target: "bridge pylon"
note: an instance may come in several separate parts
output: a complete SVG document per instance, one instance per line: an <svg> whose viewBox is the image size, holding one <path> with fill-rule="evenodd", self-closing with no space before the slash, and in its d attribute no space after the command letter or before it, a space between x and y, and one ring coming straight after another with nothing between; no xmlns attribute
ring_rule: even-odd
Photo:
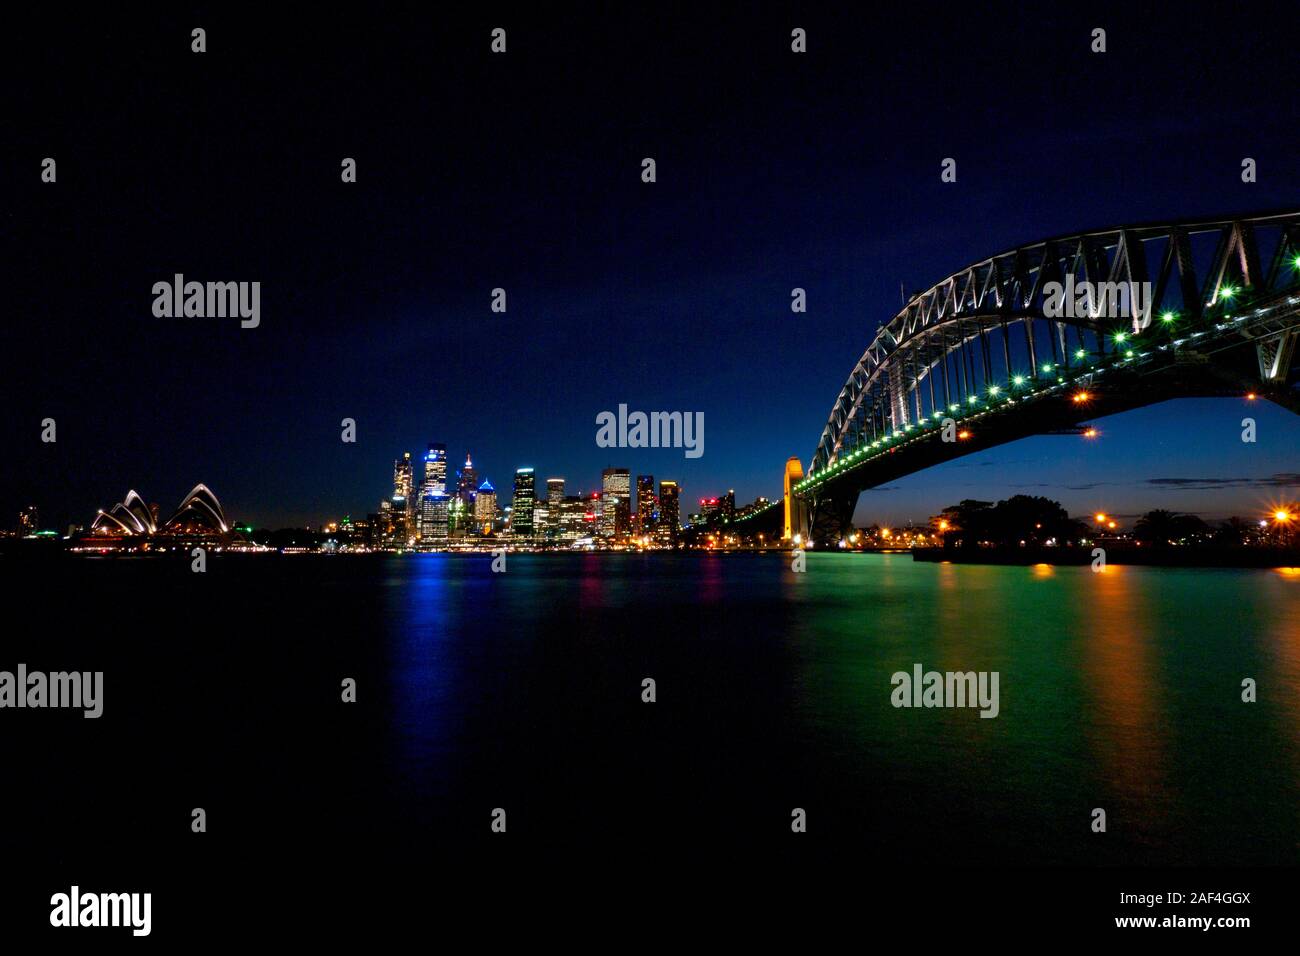
<svg viewBox="0 0 1300 956"><path fill-rule="evenodd" d="M783 498L784 508L783 541L792 542L797 538L800 543L807 540L809 532L808 507L807 502L794 492L794 487L804 476L802 465L798 457L792 456L787 461L784 474L784 489Z"/></svg>

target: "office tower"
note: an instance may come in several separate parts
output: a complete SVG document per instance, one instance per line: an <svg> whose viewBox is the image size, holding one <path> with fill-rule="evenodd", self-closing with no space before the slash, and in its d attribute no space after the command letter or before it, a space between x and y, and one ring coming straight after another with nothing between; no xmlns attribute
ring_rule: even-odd
<svg viewBox="0 0 1300 956"><path fill-rule="evenodd" d="M481 534L491 534L497 517L497 511L496 494L494 488L489 481L485 480L478 489L476 494L474 515L476 526Z"/></svg>
<svg viewBox="0 0 1300 956"><path fill-rule="evenodd" d="M39 512L37 506L31 505L21 510L19 516L19 536L25 536L35 534L39 529Z"/></svg>
<svg viewBox="0 0 1300 956"><path fill-rule="evenodd" d="M699 514L700 518L702 524L709 524L714 522L718 517L720 510L720 499L716 497L710 498L701 498Z"/></svg>
<svg viewBox="0 0 1300 956"><path fill-rule="evenodd" d="M513 489L511 520L511 533L517 537L530 537L534 534L533 513L535 505L534 468L521 468L516 471Z"/></svg>
<svg viewBox="0 0 1300 956"><path fill-rule="evenodd" d="M630 471L625 468L607 468L602 473L602 512L601 535L606 538L614 540L626 537L630 524Z"/></svg>
<svg viewBox="0 0 1300 956"><path fill-rule="evenodd" d="M422 490L422 496L446 494L446 485L447 463L445 446L439 443L430 442L424 460L424 472Z"/></svg>
<svg viewBox="0 0 1300 956"><path fill-rule="evenodd" d="M557 501L552 500L549 509L552 515L552 526L555 538L560 541L571 542L590 535L588 523L584 520L588 512L588 500L580 496L563 496Z"/></svg>
<svg viewBox="0 0 1300 956"><path fill-rule="evenodd" d="M660 481L659 486L658 520L656 530L660 543L674 548L678 542L680 525L679 502L679 487L676 481Z"/></svg>
<svg viewBox="0 0 1300 956"><path fill-rule="evenodd" d="M421 501L420 518L420 542L425 545L445 544L449 534L449 498L446 494L434 493L424 495Z"/></svg>
<svg viewBox="0 0 1300 956"><path fill-rule="evenodd" d="M403 454L403 458L395 460L394 464L393 481L394 488L392 499L394 506L403 511L411 510L409 504L413 490L413 468L410 452Z"/></svg>
<svg viewBox="0 0 1300 956"><path fill-rule="evenodd" d="M721 517L729 521L734 519L735 515L735 494L734 490L729 490L726 495L722 496L718 502L718 510Z"/></svg>
<svg viewBox="0 0 1300 956"><path fill-rule="evenodd" d="M645 536L653 533L657 507L653 475L638 475L637 479L636 512L636 527L638 536Z"/></svg>
<svg viewBox="0 0 1300 956"><path fill-rule="evenodd" d="M470 506L458 494L448 498L448 531L450 537L461 537L467 533L472 513Z"/></svg>
<svg viewBox="0 0 1300 956"><path fill-rule="evenodd" d="M536 500L533 510L533 532L538 537L554 538L559 527L560 507L564 497L564 478L550 478L546 484L546 496Z"/></svg>
<svg viewBox="0 0 1300 956"><path fill-rule="evenodd" d="M465 504L471 513L477 492L477 472L473 465L471 457L467 452L465 464L457 473L457 495Z"/></svg>

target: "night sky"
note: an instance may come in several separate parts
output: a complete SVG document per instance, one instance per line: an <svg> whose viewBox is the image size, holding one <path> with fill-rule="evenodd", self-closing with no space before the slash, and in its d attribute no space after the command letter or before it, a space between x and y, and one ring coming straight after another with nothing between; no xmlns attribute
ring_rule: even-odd
<svg viewBox="0 0 1300 956"><path fill-rule="evenodd" d="M734 487L738 502L779 494L785 458L810 459L833 400L876 328L900 307L900 283L917 290L1003 248L1088 227L1299 206L1294 13L1240 8L1252 28L1233 30L1232 21L1033 4L1010 13L984 6L872 13L753 12L738 3L721 16L659 4L642 12L450 13L431 5L393 14L305 7L291 24L182 5L149 20L62 13L8 32L3 55L7 108L0 154L5 242L0 523L35 502L47 527L84 523L134 488L168 512L196 481L208 483L233 519L277 527L369 513L391 492L392 459L442 441L454 469L472 451L478 470L504 492L519 465L591 491L608 465L681 481L687 502ZM921 520L962 498L1044 493L1078 514L1170 508L1209 516L1252 515L1297 493L1300 419L1275 407L1225 399L1179 401L1099 421L1100 440L1044 436L968 457L862 495L859 522ZM604 450L595 445L595 415L618 408L704 412L705 455L691 461L678 450ZM177 272L195 280L262 282L261 327L241 330L237 319L155 319L151 286ZM1244 413L1259 421L1258 443L1239 441ZM790 53L791 28L808 30L808 54ZM489 31L506 28L508 53L489 53ZM808 313L790 313L790 289L807 289ZM942 158L957 158L958 182L940 183ZM1090 31L1107 29L1108 53L1090 53ZM207 29L207 53L190 53L192 27ZM342 158L357 159L358 183L340 182ZM508 313L489 311L492 288L506 288ZM342 418L358 421L358 442L340 442ZM39 441L44 417L57 420L58 443ZM45 156L57 160L57 184L39 181ZM1240 181L1245 156L1258 161L1258 183ZM642 158L657 160L657 183L640 181Z"/></svg>

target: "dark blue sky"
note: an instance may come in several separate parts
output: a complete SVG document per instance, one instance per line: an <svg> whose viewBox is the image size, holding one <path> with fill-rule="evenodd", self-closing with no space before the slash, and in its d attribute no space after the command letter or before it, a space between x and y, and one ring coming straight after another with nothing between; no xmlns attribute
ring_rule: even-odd
<svg viewBox="0 0 1300 956"><path fill-rule="evenodd" d="M1294 15L1253 9L1225 30L1206 18L1027 6L1009 14L983 6L960 14L944 7L899 14L754 13L739 5L716 17L685 8L579 15L406 13L344 22L320 13L291 24L178 8L162 19L32 23L3 65L13 102L2 149L8 298L0 515L34 501L54 524L87 519L134 487L167 510L198 480L211 485L233 517L276 526L367 512L389 491L392 458L437 439L504 490L521 464L591 490L608 464L682 481L688 500L734 488L740 501L777 493L786 457L810 458L835 395L876 328L898 309L900 283L922 289L969 262L1023 242L1086 227L1297 206L1300 161L1294 117ZM859 520L918 520L961 498L1046 493L1077 513L1167 507L1215 516L1253 513L1296 492L1300 419L1258 405L1259 442L1240 442L1241 401L1172 402L1100 422L1102 439L1037 438L967 458L863 495ZM595 446L595 415L619 406L704 412L705 456L687 461L679 451L606 451ZM261 281L263 323L153 318L151 285L178 272L192 279ZM491 27L508 29L508 54L487 52ZM793 26L808 29L808 54L788 52ZM189 53L191 27L208 29L208 53ZM58 184L38 181L42 157L58 159ZM1088 52L1092 27L1107 28L1108 53ZM40 420L57 419L58 444L40 444ZM338 441L343 416L358 420L357 444ZM357 158L357 184L339 182L342 157ZM808 313L789 312L793 286L808 290ZM940 183L940 161L957 158L958 182ZM507 289L508 313L489 311L491 289ZM658 182L639 181L644 156L657 159ZM1259 182L1242 184L1240 163L1256 158Z"/></svg>

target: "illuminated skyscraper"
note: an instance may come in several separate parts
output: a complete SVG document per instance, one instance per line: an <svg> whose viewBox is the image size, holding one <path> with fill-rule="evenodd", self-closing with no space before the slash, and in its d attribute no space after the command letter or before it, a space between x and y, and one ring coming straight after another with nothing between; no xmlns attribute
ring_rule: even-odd
<svg viewBox="0 0 1300 956"><path fill-rule="evenodd" d="M600 532L602 537L613 540L625 538L630 530L630 474L627 468L606 468L602 473L602 519Z"/></svg>
<svg viewBox="0 0 1300 956"><path fill-rule="evenodd" d="M445 445L430 442L424 460L424 478L422 488L422 496L435 495L446 495L447 460Z"/></svg>
<svg viewBox="0 0 1300 956"><path fill-rule="evenodd" d="M494 488L489 481L485 480L477 490L475 502L475 524L481 534L488 534L492 532L494 523L497 518L497 509L496 494Z"/></svg>
<svg viewBox="0 0 1300 956"><path fill-rule="evenodd" d="M535 504L534 468L521 468L516 471L514 482L511 517L511 531L514 536L529 538L534 534L533 512Z"/></svg>
<svg viewBox="0 0 1300 956"><path fill-rule="evenodd" d="M636 526L638 536L650 535L653 533L657 508L654 480L652 475L639 475L637 479Z"/></svg>
<svg viewBox="0 0 1300 956"><path fill-rule="evenodd" d="M471 456L467 453L465 464L457 473L457 494L471 511L477 492L477 474L472 462Z"/></svg>
<svg viewBox="0 0 1300 956"><path fill-rule="evenodd" d="M552 519L552 524L555 529L555 536L559 541L571 542L592 536L596 516L590 499L578 496L563 496L558 503L552 501L550 508L551 514L559 517Z"/></svg>
<svg viewBox="0 0 1300 956"><path fill-rule="evenodd" d="M660 543L669 546L677 546L680 524L679 501L680 489L676 481L661 481L659 485L658 518L656 533Z"/></svg>
<svg viewBox="0 0 1300 956"><path fill-rule="evenodd" d="M395 460L393 480L394 490L391 499L393 530L392 543L404 546L415 536L417 504L415 498L411 455L407 451L401 459Z"/></svg>
<svg viewBox="0 0 1300 956"><path fill-rule="evenodd" d="M715 497L710 498L701 498L699 504L699 511L698 513L702 523L707 525L715 522L720 514L720 499Z"/></svg>
<svg viewBox="0 0 1300 956"><path fill-rule="evenodd" d="M564 493L565 482L563 478L549 478L546 483L546 497L537 501L534 508L534 532L539 537L554 538L558 536Z"/></svg>
<svg viewBox="0 0 1300 956"><path fill-rule="evenodd" d="M21 510L19 516L19 535L23 536L34 535L39 529L39 513L36 505L31 505Z"/></svg>
<svg viewBox="0 0 1300 956"><path fill-rule="evenodd" d="M392 499L394 505L404 511L408 510L407 502L410 501L413 489L413 468L410 453L408 452L394 462L393 482L394 488Z"/></svg>
<svg viewBox="0 0 1300 956"><path fill-rule="evenodd" d="M444 494L425 494L421 500L420 519L420 542L424 545L446 544L449 531L449 497Z"/></svg>
<svg viewBox="0 0 1300 956"><path fill-rule="evenodd" d="M547 481L547 498L553 512L558 514L562 503L565 497L565 478L549 478Z"/></svg>

